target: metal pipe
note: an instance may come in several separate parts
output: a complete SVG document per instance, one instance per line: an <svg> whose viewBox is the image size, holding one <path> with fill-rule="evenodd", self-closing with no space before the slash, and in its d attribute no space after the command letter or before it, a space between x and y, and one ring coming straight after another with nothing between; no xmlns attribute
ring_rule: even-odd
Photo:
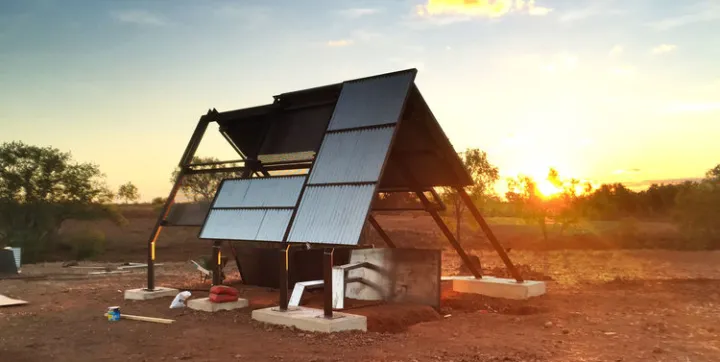
<svg viewBox="0 0 720 362"><path fill-rule="evenodd" d="M213 274L212 277L212 285L218 285L222 284L222 269L221 267L222 265L221 246L222 240L217 240L213 242L212 253L213 268L212 272Z"/></svg>
<svg viewBox="0 0 720 362"><path fill-rule="evenodd" d="M499 255L513 277L520 283L524 281L522 277L510 259L506 252L492 231L487 223L466 192L464 188L460 187L456 187L456 189L461 198L477 222L488 238L488 239Z"/></svg>
<svg viewBox="0 0 720 362"><path fill-rule="evenodd" d="M279 299L279 310L283 312L287 311L288 305L288 286L289 252L290 247L289 245L280 249L281 253L280 264L281 268L280 272L279 291L280 294Z"/></svg>
<svg viewBox="0 0 720 362"><path fill-rule="evenodd" d="M156 241L161 231L175 198L184 178L183 170L181 170L178 175L174 184L159 216L152 230L148 240L147 259L147 290L152 291L155 289L154 271L154 262L156 255Z"/></svg>
<svg viewBox="0 0 720 362"><path fill-rule="evenodd" d="M332 276L333 262L333 257L334 249L325 249L323 257L324 275L323 281L324 287L324 302L323 306L324 312L324 317L327 319L333 319L333 283Z"/></svg>

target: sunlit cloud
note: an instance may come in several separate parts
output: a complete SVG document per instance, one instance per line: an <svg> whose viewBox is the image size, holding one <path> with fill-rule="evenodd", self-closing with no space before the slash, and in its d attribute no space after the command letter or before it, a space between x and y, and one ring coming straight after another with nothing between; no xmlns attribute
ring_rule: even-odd
<svg viewBox="0 0 720 362"><path fill-rule="evenodd" d="M672 52L678 47L676 45L668 44L662 44L652 49L652 53L657 55Z"/></svg>
<svg viewBox="0 0 720 362"><path fill-rule="evenodd" d="M533 16L543 16L549 14L553 9L537 5L535 0L428 0L426 5L420 5L416 7L416 13L421 16L426 17L441 16L450 18L452 22L467 20L474 18L499 18L514 12L527 14Z"/></svg>
<svg viewBox="0 0 720 362"><path fill-rule="evenodd" d="M120 22L127 23L143 25L147 25L160 26L168 24L164 19L157 15L151 13L145 10L125 10L123 11L116 11L111 14L114 19Z"/></svg>
<svg viewBox="0 0 720 362"><path fill-rule="evenodd" d="M639 173L641 170L638 168L633 168L631 169L618 169L613 171L612 173L615 175L630 174Z"/></svg>
<svg viewBox="0 0 720 362"><path fill-rule="evenodd" d="M614 58L618 57L623 53L624 49L621 45L615 45L610 51L608 55L610 56L608 57Z"/></svg>
<svg viewBox="0 0 720 362"><path fill-rule="evenodd" d="M349 9L345 9L338 12L345 17L352 18L357 18L370 15L376 14L382 11L378 8L351 8Z"/></svg>
<svg viewBox="0 0 720 362"><path fill-rule="evenodd" d="M328 45L326 46L335 47L343 47L351 45L353 42L352 40L342 39L338 40L331 40L326 43Z"/></svg>

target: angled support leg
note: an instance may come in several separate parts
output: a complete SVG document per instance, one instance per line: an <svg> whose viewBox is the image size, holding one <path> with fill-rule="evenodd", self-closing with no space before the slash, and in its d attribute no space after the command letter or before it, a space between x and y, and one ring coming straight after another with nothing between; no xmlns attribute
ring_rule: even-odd
<svg viewBox="0 0 720 362"><path fill-rule="evenodd" d="M422 192L416 192L417 196L425 207L442 232L459 255L465 265L471 272L475 278L480 279L482 278L482 274L480 270L479 271L468 255L444 222L436 210L433 209L430 202Z"/></svg>
<svg viewBox="0 0 720 362"><path fill-rule="evenodd" d="M515 280L520 283L524 281L522 277L510 259L505 250L497 239L487 223L466 192L463 187L455 187L456 190L479 225L488 238L488 239L499 255Z"/></svg>
<svg viewBox="0 0 720 362"><path fill-rule="evenodd" d="M373 227L378 233L387 245L391 248L396 248L396 246L387 234L381 227L375 218L370 214L369 216L368 214L368 220Z"/></svg>
<svg viewBox="0 0 720 362"><path fill-rule="evenodd" d="M147 290L155 290L154 265L156 245L155 244L165 222L178 191L181 186L188 166L191 162L203 137L209 123L213 117L217 114L217 111L211 110L206 114L201 117L185 150L179 163L180 171L160 214L148 240L147 259L148 268L147 269Z"/></svg>

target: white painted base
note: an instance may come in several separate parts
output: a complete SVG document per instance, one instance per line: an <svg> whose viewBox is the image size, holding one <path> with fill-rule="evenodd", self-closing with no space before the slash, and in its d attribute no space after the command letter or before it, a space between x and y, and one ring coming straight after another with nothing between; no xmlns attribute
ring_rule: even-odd
<svg viewBox="0 0 720 362"><path fill-rule="evenodd" d="M248 300L240 298L236 301L232 302L216 303L211 302L206 296L205 298L189 299L186 303L188 308L201 311L210 312L215 312L223 310L231 310L244 308L249 305Z"/></svg>
<svg viewBox="0 0 720 362"><path fill-rule="evenodd" d="M325 319L323 316L323 311L319 309L301 307L285 312L278 311L276 307L260 309L252 311L252 318L258 321L271 324L287 326L292 326L305 331L330 333L343 331L354 330L367 331L367 320L365 316L356 315L345 313L334 312L335 319Z"/></svg>
<svg viewBox="0 0 720 362"><path fill-rule="evenodd" d="M179 290L171 288L159 287L155 287L155 289L151 291L142 288L126 290L124 293L124 299L129 300L148 300L167 297L175 297L179 292Z"/></svg>
<svg viewBox="0 0 720 362"><path fill-rule="evenodd" d="M472 277L462 277L442 278L445 280L452 280L454 292L479 294L492 297L509 299L522 300L528 299L532 297L543 295L546 293L546 283L541 281L526 281L519 283L513 279L503 278L497 278L484 275L482 279L475 279Z"/></svg>

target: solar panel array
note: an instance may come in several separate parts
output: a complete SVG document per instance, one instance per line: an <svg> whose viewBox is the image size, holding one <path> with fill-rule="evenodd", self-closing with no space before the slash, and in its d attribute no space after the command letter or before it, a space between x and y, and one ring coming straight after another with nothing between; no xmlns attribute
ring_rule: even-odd
<svg viewBox="0 0 720 362"><path fill-rule="evenodd" d="M305 177L277 178L263 182L264 178L255 178L247 180L227 180L221 187L201 233L200 238L242 240L282 241L292 213L296 213L287 241L326 244L357 245L391 147L398 123L402 114L406 98L414 81L415 71L406 71L383 76L363 79L344 83L319 151L306 182ZM297 210L293 209L302 193Z"/></svg>

